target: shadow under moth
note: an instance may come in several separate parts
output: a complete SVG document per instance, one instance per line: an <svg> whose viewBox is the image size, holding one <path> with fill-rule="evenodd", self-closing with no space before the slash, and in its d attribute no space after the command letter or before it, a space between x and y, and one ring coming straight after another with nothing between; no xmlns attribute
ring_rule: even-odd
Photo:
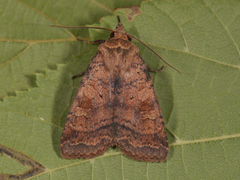
<svg viewBox="0 0 240 180"><path fill-rule="evenodd" d="M139 54L139 50L135 45L131 43L131 37L142 43L165 62L160 56L156 54L153 50L138 39L126 33L123 28L122 24L118 18L119 22L115 31L110 29L99 27L73 27L55 26L53 27L74 28L89 28L104 29L112 32L108 41L99 40L94 42L83 41L92 44L101 43L96 54L92 59L84 73L73 77L74 78L83 74L82 80L69 111L61 139L60 149L62 157L70 159L81 158L87 159L96 157L104 153L110 146L117 146L127 156L136 160L154 162L162 161L166 159L168 152L168 141L163 118L151 78L148 71L148 68Z"/></svg>

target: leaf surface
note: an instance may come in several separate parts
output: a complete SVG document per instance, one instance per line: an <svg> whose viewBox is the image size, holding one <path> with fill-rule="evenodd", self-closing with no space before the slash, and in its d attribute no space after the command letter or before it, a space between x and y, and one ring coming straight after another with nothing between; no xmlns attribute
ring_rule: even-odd
<svg viewBox="0 0 240 180"><path fill-rule="evenodd" d="M28 178L31 179L149 179L238 179L240 175L240 155L239 151L240 143L240 95L239 65L240 59L240 3L236 1L178 1L174 2L166 1L145 1L141 3L140 9L141 14L137 11L133 14L131 8L119 9L114 12L114 8L140 4L136 1L92 1L10 1L4 0L0 2L2 7L0 22L0 46L3 51L0 55L0 79L1 85L0 92L4 100L0 104L0 144L22 153L33 159L45 167L45 172ZM116 14L120 16L126 32L137 37L156 51L161 57L180 71L182 76L168 66L160 73L151 73L165 121L170 144L169 154L166 162L154 163L140 162L132 160L122 154L120 150L110 148L105 154L94 159L86 160L69 160L61 158L59 144L67 114L81 79L70 80L72 76L84 71L97 50L97 46L75 41L76 37L90 40L89 34L92 40L108 38L110 33L102 30L83 30L73 30L48 27L52 24L73 26L97 23L99 17L108 16L100 20L101 25L108 28L115 29L117 23ZM165 64L141 44L133 40L133 43L139 47L139 51L148 66L156 69ZM14 171L9 169L9 164L16 160L8 159L4 153L0 161L0 173L18 174L28 169L14 163Z"/></svg>

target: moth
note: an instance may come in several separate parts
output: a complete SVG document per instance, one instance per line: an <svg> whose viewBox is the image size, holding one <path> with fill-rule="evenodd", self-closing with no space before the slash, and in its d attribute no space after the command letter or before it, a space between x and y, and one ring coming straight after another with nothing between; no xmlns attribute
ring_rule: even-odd
<svg viewBox="0 0 240 180"><path fill-rule="evenodd" d="M106 41L99 40L91 43L92 44L101 43L98 48L97 52L87 67L68 114L64 129L62 133L60 148L62 157L69 159L82 158L86 159L96 157L104 153L110 146L117 146L127 156L133 159L141 161L157 162L165 160L168 154L168 141L162 114L153 84L146 65L139 54L139 50L135 45L131 43L131 38L138 39L128 34L124 31L123 26L118 16L119 22L115 31L110 29L98 27L73 27L76 28L92 28L103 29L111 31L110 39ZM57 27L72 28L72 27L57 26ZM148 45L147 47L156 54Z"/></svg>

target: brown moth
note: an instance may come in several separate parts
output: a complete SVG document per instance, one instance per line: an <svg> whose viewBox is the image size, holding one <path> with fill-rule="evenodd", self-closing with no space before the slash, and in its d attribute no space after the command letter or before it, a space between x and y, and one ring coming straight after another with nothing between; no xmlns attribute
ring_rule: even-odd
<svg viewBox="0 0 240 180"><path fill-rule="evenodd" d="M68 114L64 129L62 133L60 149L62 157L70 159L79 158L87 159L96 157L104 153L110 146L116 146L121 149L124 154L135 160L154 162L162 161L166 159L168 152L168 141L163 118L153 84L146 65L139 54L139 50L135 45L131 43L131 37L136 38L124 32L122 22L120 24L120 19L115 31L109 29L97 27L97 28L112 31L111 38L105 42L99 40L92 43L93 44L104 42L98 47L98 51L92 59L84 73L82 80ZM95 28L93 27L79 27L82 28Z"/></svg>

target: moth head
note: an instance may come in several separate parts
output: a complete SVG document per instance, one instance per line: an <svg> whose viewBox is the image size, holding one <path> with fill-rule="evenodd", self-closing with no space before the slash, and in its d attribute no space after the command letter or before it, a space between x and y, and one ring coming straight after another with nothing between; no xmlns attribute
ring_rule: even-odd
<svg viewBox="0 0 240 180"><path fill-rule="evenodd" d="M125 39L131 41L131 39L125 31L124 32L123 26L121 22L119 22L117 26L115 31L110 34L111 39L112 38L115 37L116 38L120 38Z"/></svg>

